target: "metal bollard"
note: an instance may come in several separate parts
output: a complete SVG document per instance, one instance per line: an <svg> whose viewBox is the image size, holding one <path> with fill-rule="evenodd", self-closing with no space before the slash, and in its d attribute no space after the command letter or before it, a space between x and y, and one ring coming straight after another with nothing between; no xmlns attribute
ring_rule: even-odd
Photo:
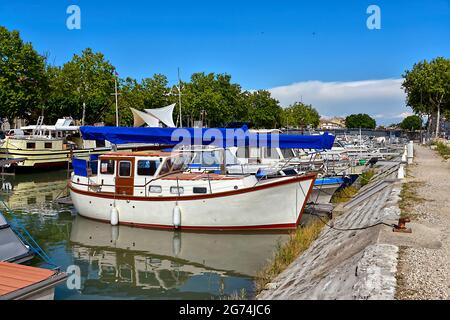
<svg viewBox="0 0 450 320"><path fill-rule="evenodd" d="M407 147L407 152L408 164L412 164L413 163L414 153L414 145L413 141L410 141Z"/></svg>
<svg viewBox="0 0 450 320"><path fill-rule="evenodd" d="M404 169L404 165L402 164L400 164L398 172L398 174L397 178L400 179L404 179L405 177Z"/></svg>

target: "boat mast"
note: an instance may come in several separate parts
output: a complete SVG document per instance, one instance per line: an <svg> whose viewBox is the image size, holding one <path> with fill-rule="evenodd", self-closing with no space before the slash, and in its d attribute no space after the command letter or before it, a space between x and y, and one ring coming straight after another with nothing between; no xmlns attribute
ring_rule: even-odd
<svg viewBox="0 0 450 320"><path fill-rule="evenodd" d="M179 105L179 122L180 126L178 127L182 128L182 116L181 109L182 111L181 104L181 85L180 72L180 68L178 68L178 87Z"/></svg>
<svg viewBox="0 0 450 320"><path fill-rule="evenodd" d="M117 72L115 72L115 78L114 76L115 86L115 94L114 92L115 98L115 104L116 122L116 127L119 127L119 123L118 108L118 96L117 79Z"/></svg>

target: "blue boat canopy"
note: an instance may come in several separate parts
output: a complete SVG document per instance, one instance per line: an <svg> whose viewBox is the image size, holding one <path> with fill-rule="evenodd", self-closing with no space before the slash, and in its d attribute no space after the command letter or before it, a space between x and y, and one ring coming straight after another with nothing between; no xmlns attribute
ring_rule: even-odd
<svg viewBox="0 0 450 320"><path fill-rule="evenodd" d="M142 128L122 127L106 127L82 126L80 129L84 140L107 140L114 144L143 143L165 145L212 145L223 148L230 147L250 146L259 147L265 146L269 147L311 149L331 149L333 145L335 137L327 132L321 135L298 135L266 133L257 133L249 131L247 127L237 128L162 128L146 127Z"/></svg>

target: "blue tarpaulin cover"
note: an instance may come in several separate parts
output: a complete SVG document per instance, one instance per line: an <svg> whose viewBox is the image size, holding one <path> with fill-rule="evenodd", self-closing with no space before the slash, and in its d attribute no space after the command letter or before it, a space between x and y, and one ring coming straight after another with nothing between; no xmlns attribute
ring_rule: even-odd
<svg viewBox="0 0 450 320"><path fill-rule="evenodd" d="M214 145L218 147L249 146L247 145L258 147L262 146L286 148L315 149L331 149L333 145L335 137L327 132L321 135L300 135L278 134L266 134L250 132L246 127L236 129L214 128L157 128L149 127L145 128L119 127L106 127L82 126L80 129L84 140L107 140L114 144L139 143L144 143L166 145Z"/></svg>
<svg viewBox="0 0 450 320"><path fill-rule="evenodd" d="M314 185L317 186L325 185L338 184L342 184L344 183L344 179L340 177L329 177L327 178L320 178L316 179Z"/></svg>
<svg viewBox="0 0 450 320"><path fill-rule="evenodd" d="M87 162L87 161L83 159L79 159L76 158L72 159L72 166L74 170L74 173L75 175L87 177L88 176L87 167L88 169Z"/></svg>

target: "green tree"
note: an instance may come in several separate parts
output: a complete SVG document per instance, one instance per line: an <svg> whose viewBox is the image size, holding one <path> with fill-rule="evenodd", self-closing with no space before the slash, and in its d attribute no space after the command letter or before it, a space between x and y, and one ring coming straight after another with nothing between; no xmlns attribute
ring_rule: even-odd
<svg viewBox="0 0 450 320"><path fill-rule="evenodd" d="M319 124L320 120L320 116L316 109L310 105L306 105L299 102L297 102L292 105L288 107L283 110L283 117L282 124L288 126L294 126L300 128L305 128L309 126L315 129Z"/></svg>
<svg viewBox="0 0 450 320"><path fill-rule="evenodd" d="M404 130L412 130L412 131L416 130L420 130L422 127L422 120L419 116L415 115L413 115L405 118L400 124L400 128Z"/></svg>
<svg viewBox="0 0 450 320"><path fill-rule="evenodd" d="M217 127L222 126L230 122L244 120L247 118L247 111L244 104L245 97L241 90L240 85L231 82L231 76L226 74L214 74L196 73L191 76L191 81L187 83L182 83L182 113L184 125L192 125L194 121L204 118L207 124L212 127ZM175 109L176 116L178 116L178 108Z"/></svg>
<svg viewBox="0 0 450 320"><path fill-rule="evenodd" d="M85 124L90 124L105 120L107 115L115 112L113 92L114 93L114 68L110 62L104 58L104 55L98 52L94 53L89 47L83 51L81 55L74 55L71 61L64 64L62 68L51 69L54 74L51 78L52 97L49 100L53 103L47 108L54 113L58 112L60 116L69 115L77 119L84 119ZM61 110L69 113L67 114L60 114ZM85 109L83 113L83 105L85 105Z"/></svg>
<svg viewBox="0 0 450 320"><path fill-rule="evenodd" d="M265 90L259 90L252 93L247 94L246 101L247 108L248 112L248 119L254 127L259 128L277 128L281 127L282 123L282 116L283 110L276 99L272 98L270 92Z"/></svg>
<svg viewBox="0 0 450 320"><path fill-rule="evenodd" d="M410 106L415 113L421 115L425 115L432 119L428 123L428 130L432 130L431 126L434 126L436 136L439 136L439 132L442 112L450 111L450 60L442 57L438 57L429 62L425 60L415 64L411 70L407 70L403 76L404 80L402 85L407 95L406 104Z"/></svg>
<svg viewBox="0 0 450 320"><path fill-rule="evenodd" d="M25 117L29 119L35 110L40 110L48 92L48 83L45 70L45 58L37 53L34 49L31 43L24 43L18 31L9 31L4 27L0 26L0 115L12 119L15 117Z"/></svg>
<svg viewBox="0 0 450 320"><path fill-rule="evenodd" d="M347 128L351 128L354 129L358 128L369 129L375 129L376 127L376 122L373 118L366 114L353 114L351 115L346 117L345 122Z"/></svg>
<svg viewBox="0 0 450 320"><path fill-rule="evenodd" d="M119 92L120 90L119 103L119 113L120 125L125 126L133 126L133 116L130 110L130 107L134 108L138 110L149 109L164 107L170 104L174 99L167 94L169 94L168 81L164 75L156 74L151 78L145 78L139 84L135 79L128 77L125 79L120 79ZM106 120L107 123L114 123L115 119L115 114L109 113Z"/></svg>

